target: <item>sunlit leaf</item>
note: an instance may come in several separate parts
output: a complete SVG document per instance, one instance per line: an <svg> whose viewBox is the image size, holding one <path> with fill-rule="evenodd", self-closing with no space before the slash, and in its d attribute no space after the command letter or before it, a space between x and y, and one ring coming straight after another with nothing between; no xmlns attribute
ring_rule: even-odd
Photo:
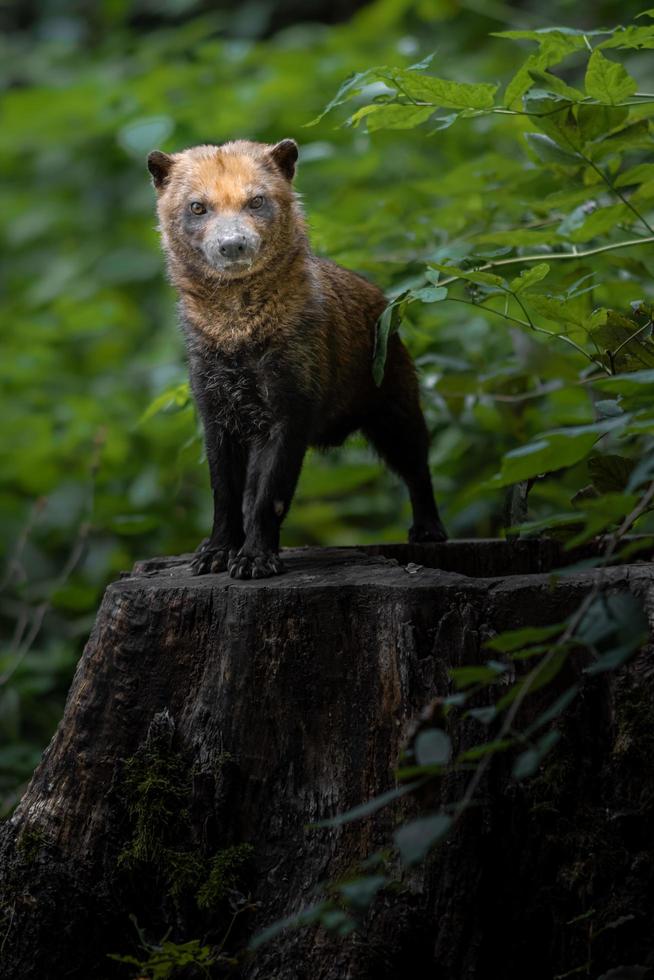
<svg viewBox="0 0 654 980"><path fill-rule="evenodd" d="M606 58L597 48L592 53L588 63L585 79L586 93L599 101L614 105L627 99L637 91L637 84L622 65Z"/></svg>

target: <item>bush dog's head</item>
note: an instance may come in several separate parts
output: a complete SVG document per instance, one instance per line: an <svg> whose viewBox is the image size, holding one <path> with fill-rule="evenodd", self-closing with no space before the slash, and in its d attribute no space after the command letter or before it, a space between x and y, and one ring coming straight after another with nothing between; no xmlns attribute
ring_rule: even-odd
<svg viewBox="0 0 654 980"><path fill-rule="evenodd" d="M298 153L297 144L290 138L273 145L244 141L229 142L221 146L203 145L172 154L154 150L148 155L148 165L158 197L157 207L163 243L172 265L193 279L210 279L233 280L247 277L264 268L280 265L294 243L301 221L292 185Z"/></svg>

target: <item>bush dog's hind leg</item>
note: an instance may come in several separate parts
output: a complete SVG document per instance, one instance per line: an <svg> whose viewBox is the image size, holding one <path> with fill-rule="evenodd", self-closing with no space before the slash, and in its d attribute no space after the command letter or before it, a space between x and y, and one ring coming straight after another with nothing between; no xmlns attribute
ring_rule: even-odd
<svg viewBox="0 0 654 980"><path fill-rule="evenodd" d="M441 522L434 496L428 463L429 435L419 402L418 384L412 363L406 350L397 337L393 337L394 344L390 345L385 377L380 390L377 411L371 415L362 428L365 435L390 468L397 472L406 484L409 491L413 514L413 524L407 536L411 542L445 541L447 534Z"/></svg>

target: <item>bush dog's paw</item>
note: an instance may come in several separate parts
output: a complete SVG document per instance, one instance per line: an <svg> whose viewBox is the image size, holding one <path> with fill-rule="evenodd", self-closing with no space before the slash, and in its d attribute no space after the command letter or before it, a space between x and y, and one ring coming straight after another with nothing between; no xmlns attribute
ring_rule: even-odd
<svg viewBox="0 0 654 980"><path fill-rule="evenodd" d="M443 542L447 540L447 534L442 524L438 521L433 521L428 523L415 525L410 528L408 537L409 543Z"/></svg>
<svg viewBox="0 0 654 980"><path fill-rule="evenodd" d="M223 572L227 570L230 557L235 556L235 551L223 548L215 548L206 546L200 551L196 552L196 556L191 563L190 569L192 575L200 575Z"/></svg>
<svg viewBox="0 0 654 980"><path fill-rule="evenodd" d="M251 555L244 553L240 553L229 559L228 570L231 577L241 579L254 579L270 577L283 573L284 567L278 555L271 552Z"/></svg>

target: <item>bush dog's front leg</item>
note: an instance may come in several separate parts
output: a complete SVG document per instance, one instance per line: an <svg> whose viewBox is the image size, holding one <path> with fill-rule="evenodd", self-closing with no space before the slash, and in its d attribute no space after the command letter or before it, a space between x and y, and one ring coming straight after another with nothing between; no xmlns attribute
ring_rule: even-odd
<svg viewBox="0 0 654 980"><path fill-rule="evenodd" d="M286 423L275 426L265 441L257 442L251 446L243 502L245 541L237 555L229 560L228 569L231 576L237 578L261 578L275 575L283 572L283 566L278 555L280 530L283 519L289 508L301 469L308 442L307 436Z"/></svg>
<svg viewBox="0 0 654 980"><path fill-rule="evenodd" d="M229 558L235 556L244 541L242 507L246 470L246 455L244 447L236 441L232 435L209 421L205 420L205 441L210 473L214 507L213 526L211 536L199 550L191 565L192 574L218 573L227 570Z"/></svg>

